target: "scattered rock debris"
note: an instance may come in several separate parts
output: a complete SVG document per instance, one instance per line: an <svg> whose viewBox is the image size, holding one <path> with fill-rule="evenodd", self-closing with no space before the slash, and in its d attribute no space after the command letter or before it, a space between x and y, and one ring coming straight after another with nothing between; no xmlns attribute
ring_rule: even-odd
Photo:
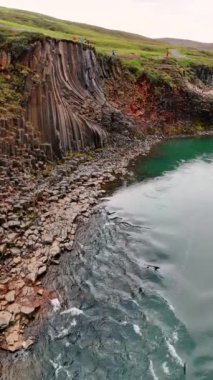
<svg viewBox="0 0 213 380"><path fill-rule="evenodd" d="M29 173L14 170L9 177L0 175L0 181L2 185L1 193L0 238L0 279L0 348L14 352L21 348L27 349L34 342L29 337L25 337L24 332L25 328L43 306L51 301L52 294L51 283L49 289L42 287L42 277L47 273L49 265L60 265L60 258L64 251L72 251L75 235L79 224L86 222L95 209L99 198L104 195L103 184L114 181L118 176L124 176L127 172L129 161L138 155L147 153L152 145L158 140L155 136L142 142L118 135L116 144L106 149L88 154L78 154L66 159L64 163L53 168L47 177L41 174L36 176Z"/></svg>

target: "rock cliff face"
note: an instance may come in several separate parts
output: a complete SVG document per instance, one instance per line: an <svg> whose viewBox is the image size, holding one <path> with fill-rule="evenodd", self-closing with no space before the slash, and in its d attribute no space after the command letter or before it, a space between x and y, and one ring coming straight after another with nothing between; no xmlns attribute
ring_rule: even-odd
<svg viewBox="0 0 213 380"><path fill-rule="evenodd" d="M8 157L22 157L30 165L37 161L59 157L68 151L76 151L103 146L107 136L107 129L113 122L114 109L107 104L102 87L103 79L110 75L115 77L117 68L109 66L98 60L93 49L70 42L64 41L46 40L41 42L37 42L30 46L29 50L20 57L18 64L25 73L25 82L23 91L22 108L15 117L5 117L0 115L0 155L2 165ZM0 55L0 64L2 72L7 69L11 59L10 55L3 51Z"/></svg>
<svg viewBox="0 0 213 380"><path fill-rule="evenodd" d="M48 159L62 157L64 153L71 151L80 151L89 148L102 147L111 131L126 133L130 134L136 127L147 133L154 133L159 130L165 132L165 128L159 125L175 122L198 118L207 123L213 123L212 101L202 95L202 91L190 85L187 90L184 86L172 88L162 83L153 85L145 78L141 78L137 83L126 77L125 72L119 64L115 64L110 58L106 61L98 57L93 49L73 42L46 39L30 44L28 50L23 52L14 63L11 51L0 51L0 70L1 80L10 87L10 94L5 93L3 100L0 95L0 166L25 164L29 166L36 166ZM211 93L213 84L213 69L203 66L196 68L195 76L209 89L207 95ZM1 112L2 104L7 103L7 98L10 105L8 113ZM180 80L184 83L184 79L180 76ZM16 91L19 95L16 100Z"/></svg>
<svg viewBox="0 0 213 380"><path fill-rule="evenodd" d="M101 72L94 53L92 49L85 49L79 45L66 42L47 41L44 43L37 43L34 48L23 58L23 64L29 68L31 73L35 73L35 76L28 76L26 87L26 93L28 94L25 120L40 132L41 140L49 143L54 153L58 155L63 152L71 150L82 150L87 146L102 146L106 135L100 125L83 116L83 111L87 106L88 100L101 108L106 101L101 87L100 80Z"/></svg>
<svg viewBox="0 0 213 380"><path fill-rule="evenodd" d="M196 126L201 126L201 128L210 127L213 125L213 87L207 86L199 87L190 83L179 74L178 82L172 82L176 85L170 86L164 80L157 83L152 83L146 75L142 75L134 84L129 81L125 81L122 77L118 78L114 81L108 80L106 86L107 98L111 100L116 107L122 110L123 114L133 118L138 126L138 131L142 131L145 134L162 134L166 135L189 134L196 132Z"/></svg>
<svg viewBox="0 0 213 380"><path fill-rule="evenodd" d="M209 86L213 86L213 68L212 68L205 66L198 66L197 68L196 66L195 72L196 76L206 85Z"/></svg>

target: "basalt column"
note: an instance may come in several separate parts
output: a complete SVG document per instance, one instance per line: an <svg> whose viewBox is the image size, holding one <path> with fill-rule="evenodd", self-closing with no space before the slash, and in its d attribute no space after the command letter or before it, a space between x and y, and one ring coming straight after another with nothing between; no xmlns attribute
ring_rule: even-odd
<svg viewBox="0 0 213 380"><path fill-rule="evenodd" d="M84 117L82 109L86 101L90 101L100 107L105 103L105 98L100 86L100 67L97 62L96 57L92 49L86 48L77 44L64 41L48 40L44 42L37 42L34 46L25 56L22 63L29 68L31 73L27 79L26 88L27 99L26 116L27 122L31 124L35 130L40 130L42 142L51 144L52 151L56 155L60 155L67 151L77 150L81 150L88 146L91 147L98 147L102 146L106 137L106 134L99 124L92 120L92 117Z"/></svg>

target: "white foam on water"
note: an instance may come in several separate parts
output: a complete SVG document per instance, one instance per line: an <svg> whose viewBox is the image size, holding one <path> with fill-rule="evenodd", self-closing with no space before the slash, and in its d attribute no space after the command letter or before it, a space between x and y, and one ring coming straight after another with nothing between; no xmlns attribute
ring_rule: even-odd
<svg viewBox="0 0 213 380"><path fill-rule="evenodd" d="M133 324L133 328L136 334L139 334L137 335L142 336L142 334L140 328L137 324Z"/></svg>
<svg viewBox="0 0 213 380"><path fill-rule="evenodd" d="M166 375L170 375L170 372L168 367L167 362L164 362L162 366L163 370Z"/></svg>
<svg viewBox="0 0 213 380"><path fill-rule="evenodd" d="M150 362L150 368L149 366L150 372L154 380L158 380L158 378L156 374L155 373L153 363L151 359Z"/></svg>
<svg viewBox="0 0 213 380"><path fill-rule="evenodd" d="M66 310L60 313L61 315L70 314L72 316L78 316L84 313L83 312L83 311L75 307L73 307L71 308Z"/></svg>
<svg viewBox="0 0 213 380"><path fill-rule="evenodd" d="M77 322L74 318L72 322L71 321L71 326L75 327L77 324Z"/></svg>
<svg viewBox="0 0 213 380"><path fill-rule="evenodd" d="M173 341L176 343L179 339L178 334L175 330L175 332L173 332Z"/></svg>
<svg viewBox="0 0 213 380"><path fill-rule="evenodd" d="M66 369L61 365L59 365L55 372L56 379L60 379L59 380L61 379L61 375L60 372L64 372L69 379L71 377L69 377L70 375L67 369Z"/></svg>
<svg viewBox="0 0 213 380"><path fill-rule="evenodd" d="M121 325L125 326L129 323L127 321L123 321L122 323L121 321Z"/></svg>
<svg viewBox="0 0 213 380"><path fill-rule="evenodd" d="M136 300L132 300L132 302L136 304L138 307L139 305L139 304Z"/></svg>
<svg viewBox="0 0 213 380"><path fill-rule="evenodd" d="M70 330L69 328L64 328L58 333L60 334L51 337L53 341L54 338L54 340L57 339L62 339L66 337L68 334L69 336Z"/></svg>
<svg viewBox="0 0 213 380"><path fill-rule="evenodd" d="M54 362L54 361L50 359L51 360L49 360L55 370L57 370L58 366L58 364Z"/></svg>
<svg viewBox="0 0 213 380"><path fill-rule="evenodd" d="M60 302L58 298L57 298L50 300L51 304L53 307L54 312L56 312L60 310L61 306Z"/></svg>
<svg viewBox="0 0 213 380"><path fill-rule="evenodd" d="M49 360L52 365L54 368L55 369L57 369L58 368L60 364L57 362L61 360L61 354L59 354L56 359L58 361L56 362L55 362L52 360L51 359Z"/></svg>
<svg viewBox="0 0 213 380"><path fill-rule="evenodd" d="M175 312L175 309L173 305L168 302L168 306L171 311Z"/></svg>
<svg viewBox="0 0 213 380"><path fill-rule="evenodd" d="M176 362L182 366L184 365L182 358L180 357L176 351L174 346L168 341L166 339L166 343L168 347L170 355L174 358Z"/></svg>
<svg viewBox="0 0 213 380"><path fill-rule="evenodd" d="M69 373L61 364L50 359L51 360L49 360L55 370L55 376L57 380L59 374L61 371L65 372L65 373L69 379ZM56 360L60 361L61 357L61 355L59 355Z"/></svg>

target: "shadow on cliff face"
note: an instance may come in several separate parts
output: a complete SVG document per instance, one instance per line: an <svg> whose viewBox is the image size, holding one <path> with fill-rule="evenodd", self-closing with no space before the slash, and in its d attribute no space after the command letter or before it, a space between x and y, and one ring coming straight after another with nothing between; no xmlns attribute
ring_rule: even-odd
<svg viewBox="0 0 213 380"><path fill-rule="evenodd" d="M94 118L94 113L97 108L96 115L106 100L101 88L99 67L97 63L96 57L92 49L84 49L82 46L64 41L47 40L47 41L37 43L33 49L24 56L23 64L30 68L31 73L37 74L28 76L26 87L26 91L28 95L26 116L26 120L33 126L40 131L42 140L49 142L55 155L72 150L76 151L83 150L87 147L99 147L103 145L106 138L106 133L101 127L99 123L98 117Z"/></svg>

